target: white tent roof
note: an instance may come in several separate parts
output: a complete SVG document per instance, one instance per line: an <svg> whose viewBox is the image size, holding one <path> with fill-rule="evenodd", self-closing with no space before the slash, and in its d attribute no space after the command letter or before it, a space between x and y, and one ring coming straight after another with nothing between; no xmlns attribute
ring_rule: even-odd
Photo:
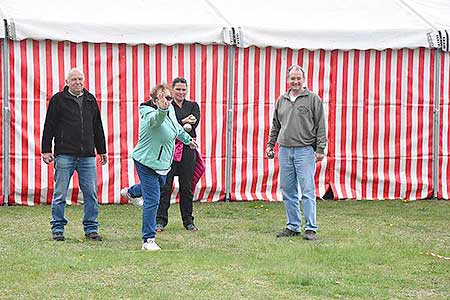
<svg viewBox="0 0 450 300"><path fill-rule="evenodd" d="M371 49L428 47L427 34L440 24L433 24L434 16L439 14L446 15L441 19L449 22L450 18L449 0L434 0L434 5L426 6L427 10L416 10L412 7L421 4L419 0L357 0L301 1L219 0L217 4L219 9L228 17L233 26L240 26L244 47L251 45L317 49ZM421 14L427 15L426 19Z"/></svg>
<svg viewBox="0 0 450 300"><path fill-rule="evenodd" d="M223 43L222 29L229 26L206 1L156 0L147 1L141 0L112 1L108 0L86 0L68 1L46 0L2 0L1 9L10 23L14 23L16 40L30 38L34 39L69 40L75 42L81 42L85 41L97 43L103 42L135 44L143 43L150 44L200 43L204 44Z"/></svg>
<svg viewBox="0 0 450 300"><path fill-rule="evenodd" d="M74 2L50 0L2 0L0 13L15 26L15 39L20 40L28 38L41 39L137 44L141 43L152 44L198 43L205 44L217 43L221 44L228 43L228 35L224 35L224 28L238 28L241 33L241 46L246 47L253 45L261 47L265 46L316 49L374 49L430 47L426 35L435 30L450 28L450 0L324 0L309 1L289 0L159 0L130 0L117 2L108 0L79 0Z"/></svg>

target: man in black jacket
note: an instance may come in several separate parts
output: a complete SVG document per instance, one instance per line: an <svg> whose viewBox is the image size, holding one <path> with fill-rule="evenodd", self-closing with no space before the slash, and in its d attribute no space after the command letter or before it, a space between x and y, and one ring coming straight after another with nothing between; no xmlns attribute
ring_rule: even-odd
<svg viewBox="0 0 450 300"><path fill-rule="evenodd" d="M86 238L90 240L100 241L101 237L98 233L98 224L97 220L98 212L97 185L95 154L95 148L100 157L103 166L107 161L105 138L99 108L95 97L84 88L84 74L79 68L73 68L66 74L66 85L62 91L55 94L50 100L45 121L42 139L42 155L43 161L48 164L55 160L55 184L52 202L52 210L51 227L53 240L64 241L64 227L68 222L65 216L66 199L69 183L74 171L78 172L80 186L84 201L84 208L83 225ZM52 144L54 140L54 151L52 151Z"/></svg>

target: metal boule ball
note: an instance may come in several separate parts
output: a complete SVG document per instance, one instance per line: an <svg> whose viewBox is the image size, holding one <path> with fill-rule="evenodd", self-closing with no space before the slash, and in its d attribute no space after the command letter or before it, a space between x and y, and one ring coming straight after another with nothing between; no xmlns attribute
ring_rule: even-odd
<svg viewBox="0 0 450 300"><path fill-rule="evenodd" d="M190 132L192 130L192 126L189 124L187 123L183 125L183 127L186 132Z"/></svg>

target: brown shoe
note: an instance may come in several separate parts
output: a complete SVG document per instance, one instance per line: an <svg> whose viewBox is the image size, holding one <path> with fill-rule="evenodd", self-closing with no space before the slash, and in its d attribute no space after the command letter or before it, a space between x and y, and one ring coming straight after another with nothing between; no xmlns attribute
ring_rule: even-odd
<svg viewBox="0 0 450 300"><path fill-rule="evenodd" d="M100 235L96 232L93 232L85 234L85 236L87 240L98 241L102 241L102 239Z"/></svg>
<svg viewBox="0 0 450 300"><path fill-rule="evenodd" d="M276 236L277 238L284 237L288 237L299 236L300 234L300 232L296 232L291 230L287 228L286 228L282 231L277 233Z"/></svg>
<svg viewBox="0 0 450 300"><path fill-rule="evenodd" d="M52 233L52 239L55 241L63 241L65 240L64 233L62 232L54 232L56 233Z"/></svg>
<svg viewBox="0 0 450 300"><path fill-rule="evenodd" d="M316 232L315 232L312 230L306 230L304 235L303 239L312 241L317 240L317 237Z"/></svg>

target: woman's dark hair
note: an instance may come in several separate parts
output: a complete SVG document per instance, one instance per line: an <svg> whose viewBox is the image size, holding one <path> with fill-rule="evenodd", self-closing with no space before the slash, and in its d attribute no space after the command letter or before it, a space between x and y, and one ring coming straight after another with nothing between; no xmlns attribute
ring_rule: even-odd
<svg viewBox="0 0 450 300"><path fill-rule="evenodd" d="M178 78L173 79L172 84L172 88L175 87L176 84L179 83L186 84L187 86L187 82L185 78L181 77L176 77Z"/></svg>

